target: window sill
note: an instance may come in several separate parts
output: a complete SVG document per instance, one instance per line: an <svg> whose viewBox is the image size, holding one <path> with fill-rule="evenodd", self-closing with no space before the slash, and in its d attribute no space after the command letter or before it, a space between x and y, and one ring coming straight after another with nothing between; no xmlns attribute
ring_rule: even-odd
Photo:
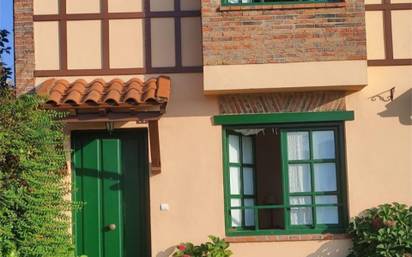
<svg viewBox="0 0 412 257"><path fill-rule="evenodd" d="M301 235L277 235L259 236L241 236L237 237L233 236L225 238L225 241L231 243L241 243L262 242L276 242L299 241L308 241L331 240L337 240L350 239L349 235L345 234L303 234Z"/></svg>
<svg viewBox="0 0 412 257"><path fill-rule="evenodd" d="M237 5L229 6L220 6L219 10L222 11L235 11L256 10L263 10L286 9L302 9L325 8L341 8L346 6L346 2L332 2L310 3L298 3L288 2L290 3L276 4L254 5L249 5L241 6Z"/></svg>

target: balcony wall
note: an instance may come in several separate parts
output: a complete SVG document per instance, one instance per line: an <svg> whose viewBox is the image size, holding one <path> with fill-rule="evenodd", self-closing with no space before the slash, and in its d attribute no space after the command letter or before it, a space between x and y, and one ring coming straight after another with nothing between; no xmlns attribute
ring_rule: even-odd
<svg viewBox="0 0 412 257"><path fill-rule="evenodd" d="M204 89L206 93L220 93L241 91L272 90L305 90L324 89L351 90L358 89L367 84L365 17L363 0L349 0L339 3L315 3L279 5L269 5L233 7L221 6L220 0L202 0L202 11L203 52L205 83Z"/></svg>

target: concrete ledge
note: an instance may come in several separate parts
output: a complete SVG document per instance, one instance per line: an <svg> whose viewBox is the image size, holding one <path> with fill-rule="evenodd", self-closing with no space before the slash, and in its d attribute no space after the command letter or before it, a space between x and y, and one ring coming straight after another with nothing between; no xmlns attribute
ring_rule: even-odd
<svg viewBox="0 0 412 257"><path fill-rule="evenodd" d="M274 64L256 64L204 66L204 90L205 94L216 94L235 93L258 92L285 91L299 91L330 90L353 91L359 90L367 84L367 64L366 60L359 60L355 61L337 61L315 62L284 63Z"/></svg>

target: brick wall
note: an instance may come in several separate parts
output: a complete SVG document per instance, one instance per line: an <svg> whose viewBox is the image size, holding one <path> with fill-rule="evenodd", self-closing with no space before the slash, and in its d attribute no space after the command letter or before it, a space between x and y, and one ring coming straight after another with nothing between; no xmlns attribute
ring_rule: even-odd
<svg viewBox="0 0 412 257"><path fill-rule="evenodd" d="M286 5L291 9L278 9L286 7L281 5L276 6L242 7L220 7L220 0L202 0L202 17L204 65L274 63L322 61L343 60L366 60L366 41L363 0L348 0L344 3L332 3L314 4L319 8L314 8L313 4Z"/></svg>
<svg viewBox="0 0 412 257"><path fill-rule="evenodd" d="M21 94L30 91L34 86L34 49L33 26L33 0L14 0L14 16L15 50L15 66L16 86L17 94Z"/></svg>
<svg viewBox="0 0 412 257"><path fill-rule="evenodd" d="M345 97L345 92L332 91L328 92L325 92L293 92L254 94L236 94L219 96L219 108L221 114L238 114L261 113L294 112L310 112L333 111L342 111L346 110Z"/></svg>

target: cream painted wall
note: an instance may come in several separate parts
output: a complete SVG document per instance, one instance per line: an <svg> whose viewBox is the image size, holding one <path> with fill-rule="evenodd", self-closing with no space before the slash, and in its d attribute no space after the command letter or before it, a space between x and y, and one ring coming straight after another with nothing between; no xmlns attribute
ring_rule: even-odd
<svg viewBox="0 0 412 257"><path fill-rule="evenodd" d="M174 18L152 18L151 21L151 40L152 67L171 67L175 66L175 29Z"/></svg>
<svg viewBox="0 0 412 257"><path fill-rule="evenodd" d="M150 177L152 247L153 257L168 257L177 243L184 241L202 242L211 234L224 237L223 182L222 165L221 126L213 126L211 119L218 111L217 96L204 96L203 79L202 74L170 74L172 81L172 94L166 113L159 123L162 164L162 173ZM412 137L411 108L412 66L386 67L370 67L366 77L366 64L357 62L336 68L339 72L343 68L349 71L341 74L340 80L350 84L369 84L363 90L347 95L347 109L355 111L355 120L346 123L349 207L351 217L365 209L386 202L397 201L412 204ZM327 257L345 257L350 246L350 240L328 241L277 242L265 243L232 243L233 257ZM69 68L100 68L100 24L68 22ZM173 20L152 19L154 66L174 66L174 27ZM50 68L58 65L55 38L48 42L46 35L56 29L46 27L42 35L36 22L35 32L36 52L36 69ZM143 61L139 59L115 59L125 51L115 52L121 48L128 49L140 39L134 35L129 43L111 37L111 45L117 47L111 51L111 65L124 67ZM260 79L265 80L268 74L286 79L293 78L299 67L291 66L295 73L282 77L270 66L263 77L252 72L243 72L237 79L243 85L250 85L244 81ZM133 11L141 9L140 0L109 0L110 12ZM377 41L380 36L379 31L367 37L371 43L368 50L376 58L380 58L383 44ZM368 98L389 89L396 86L394 103L372 101ZM35 0L35 9L37 14L58 12L53 0L46 0L51 5L44 5L44 0ZM333 82L335 72L326 76L322 65L322 74L315 76L309 71L305 73L315 83L327 85ZM193 28L182 22L182 28L184 49L197 47L189 36ZM152 0L152 11L173 9L173 0ZM104 123L71 125L67 127L68 134L71 129L105 129ZM135 26L116 22L110 28L121 33ZM199 5L191 0L182 0L182 9L197 9ZM183 63L189 65L200 61L193 56L185 55L183 50ZM123 81L135 77L146 79L159 74L119 76ZM142 127L134 122L114 124L116 128ZM293 85L306 87L308 79L296 78ZM170 211L160 211L160 203L169 203ZM82 7L96 11L96 3ZM94 80L96 76L82 77L88 81ZM36 78L37 85L48 78ZM131 55L136 55L142 50L137 47ZM80 6L71 8L71 12L79 11ZM103 76L107 81L118 76ZM381 0L368 0L367 3L377 3ZM264 82L273 87L274 80ZM218 82L228 79L223 74ZM80 77L67 77L70 82ZM327 67L334 63L328 61ZM83 1L76 0L81 6Z"/></svg>
<svg viewBox="0 0 412 257"><path fill-rule="evenodd" d="M172 96L166 114L159 122L162 163L162 173L150 177L152 247L153 257L167 257L173 250L173 246L182 241L200 242L206 240L209 234L224 237L222 157L221 142L221 127L212 125L211 117L218 113L217 97L203 95L202 74L172 74ZM411 74L412 66L386 68L369 68L369 85L362 90L347 96L347 108L355 111L355 120L346 123L349 206L351 216L356 215L362 210L385 202L398 201L412 204L412 165L411 161L412 149L412 124L407 125L410 121L411 96L404 93L411 89L412 81ZM299 257L317 257L321 256L344 257L350 247L350 240L328 241L277 242L257 243L232 243L231 247L237 257L276 256ZM396 85L395 102L385 103L378 100L372 101L368 98ZM160 211L160 203L169 203L170 211ZM117 127L136 127L136 122L115 125ZM103 124L82 126L84 128L104 128ZM132 76L119 76L126 81ZM144 79L153 75L137 76ZM66 78L73 82L76 77ZM37 84L45 79L36 79ZM95 77L85 77L89 81ZM107 80L114 78L107 76Z"/></svg>
<svg viewBox="0 0 412 257"><path fill-rule="evenodd" d="M256 257L260 256L275 257L279 256L280 257L346 257L348 253L348 249L352 246L350 240L337 240L333 241L313 241L291 242L277 242L259 243L237 244L232 244L232 249L235 253L233 257Z"/></svg>
<svg viewBox="0 0 412 257"><path fill-rule="evenodd" d="M35 57L35 70L58 70L60 66L59 61L59 41L58 34L59 36L58 26L58 22L34 22L34 35Z"/></svg>
<svg viewBox="0 0 412 257"><path fill-rule="evenodd" d="M151 11L170 11L174 10L174 0L150 0L150 7Z"/></svg>
<svg viewBox="0 0 412 257"><path fill-rule="evenodd" d="M144 63L143 21L142 19L127 19L125 20L110 20L109 22L110 50L110 68L124 68L143 67Z"/></svg>
<svg viewBox="0 0 412 257"><path fill-rule="evenodd" d="M383 20L383 11L369 11L365 13L366 30L367 40L367 58L370 60L381 59L385 59L384 31Z"/></svg>
<svg viewBox="0 0 412 257"><path fill-rule="evenodd" d="M66 0L66 3L67 13L99 13L100 11L100 0L86 0L88 1L82 0Z"/></svg>
<svg viewBox="0 0 412 257"><path fill-rule="evenodd" d="M362 90L347 97L347 109L355 111L355 121L347 122L346 131L348 175L350 210L350 215L356 215L364 209L386 202L398 201L412 205L412 88L412 66L399 66L395 67L368 67L369 85ZM395 86L395 98L393 102L386 103L379 100L371 101L370 97L385 91ZM387 92L381 96L389 96Z"/></svg>
<svg viewBox="0 0 412 257"><path fill-rule="evenodd" d="M67 21L67 51L68 69L99 69L101 66L101 21Z"/></svg>
<svg viewBox="0 0 412 257"><path fill-rule="evenodd" d="M182 66L202 66L202 45L201 38L202 40L201 31L201 17L187 17L181 19L181 28L182 50Z"/></svg>
<svg viewBox="0 0 412 257"><path fill-rule="evenodd" d="M224 237L223 180L222 168L221 127L212 125L211 117L218 113L217 96L204 96L202 84L203 78L201 74L172 74L172 96L167 108L167 113L159 122L162 164L162 173L150 177L152 249L152 257L168 257L177 243L187 241L202 242L211 234ZM232 244L232 248L235 253L234 257L277 256L299 257L318 253L322 251L337 252L333 257L340 257L349 244L347 240L339 240L335 242L326 241ZM66 129L67 134L74 129L105 129L104 123L68 125ZM115 124L115 128L143 127L133 122ZM169 203L170 211L160 211L160 203ZM68 81L74 81L79 77L67 77ZM36 79L36 84L41 83L46 78ZM124 80L128 80L131 76L120 76ZM94 77L85 77L86 81L91 81ZM114 78L107 76L106 81Z"/></svg>
<svg viewBox="0 0 412 257"><path fill-rule="evenodd" d="M366 61L359 60L357 61L335 61L313 62L258 64L232 65L212 65L204 66L204 89L206 94L220 94L244 92L255 92L259 90L263 92L268 91L323 90L350 90L359 89L367 84L367 65Z"/></svg>
<svg viewBox="0 0 412 257"><path fill-rule="evenodd" d="M108 2L108 6L109 12L139 12L143 10L143 0L109 0Z"/></svg>
<svg viewBox="0 0 412 257"><path fill-rule="evenodd" d="M48 14L57 14L58 12L58 0L33 0L33 11L35 15Z"/></svg>
<svg viewBox="0 0 412 257"><path fill-rule="evenodd" d="M392 33L394 40L393 39L394 54L394 58L400 58L398 59L407 58L412 59L412 10L400 10L396 11L392 11Z"/></svg>

